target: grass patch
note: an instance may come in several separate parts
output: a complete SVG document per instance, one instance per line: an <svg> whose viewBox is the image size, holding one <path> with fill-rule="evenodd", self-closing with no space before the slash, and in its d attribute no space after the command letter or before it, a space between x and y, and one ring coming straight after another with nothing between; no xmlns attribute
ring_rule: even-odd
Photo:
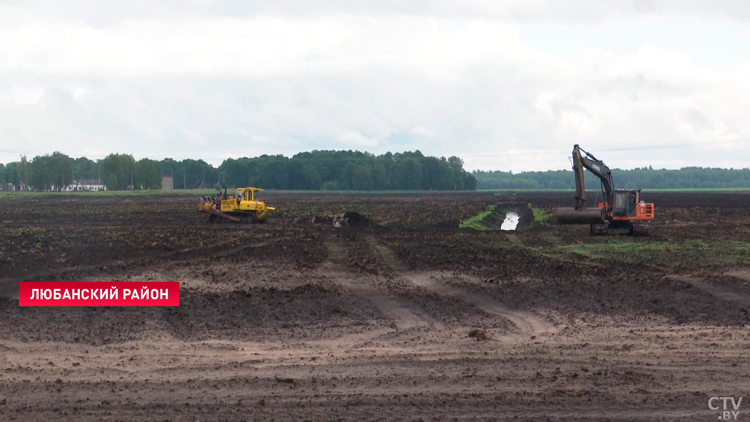
<svg viewBox="0 0 750 422"><path fill-rule="evenodd" d="M652 265L663 268L682 267L689 267L702 268L706 262L721 266L742 265L750 265L750 242L742 241L719 241L715 242L700 240L689 240L682 242L652 241L641 239L624 238L620 236L610 238L598 239L588 242L538 248L542 254L554 256L567 256L588 259L618 261L627 263Z"/></svg>
<svg viewBox="0 0 750 422"><path fill-rule="evenodd" d="M624 241L619 239L612 241L608 241L604 243L586 243L565 245L559 247L568 253L589 258L611 259L620 260L628 262L648 260L655 253L665 250L665 242L653 242L643 243Z"/></svg>
<svg viewBox="0 0 750 422"><path fill-rule="evenodd" d="M551 216L550 214L542 209L536 208L530 203L528 203L528 207L532 213L534 223L540 225L546 225L548 220Z"/></svg>
<svg viewBox="0 0 750 422"><path fill-rule="evenodd" d="M496 220L496 218L490 218L497 215L496 210L496 205L489 205L484 211L470 218L463 220L459 223L459 228L468 228L480 231L492 230L497 228L491 226L492 221L490 220ZM499 227L496 221L495 222L495 226Z"/></svg>

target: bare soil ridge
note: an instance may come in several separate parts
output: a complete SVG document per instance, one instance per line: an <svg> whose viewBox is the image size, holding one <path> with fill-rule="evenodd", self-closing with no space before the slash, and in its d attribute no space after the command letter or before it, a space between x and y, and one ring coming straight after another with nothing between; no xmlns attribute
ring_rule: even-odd
<svg viewBox="0 0 750 422"><path fill-rule="evenodd" d="M676 421L715 420L718 415L706 407L709 396L750 396L750 365L745 357L750 336L750 193L643 193L656 205L657 215L650 238L588 236L588 227L537 225L523 212L517 232L463 230L457 224L494 204L496 210L528 210L527 203L544 211L573 202L570 193L454 193L363 195L300 194L265 192L264 199L278 210L265 226L210 225L194 208L194 197L48 197L0 200L0 420L30 421L335 420L349 421L480 420ZM180 308L19 308L16 283L23 281L163 280L181 282ZM348 215L350 224L335 224L318 217ZM476 328L493 341L477 341L468 334Z"/></svg>

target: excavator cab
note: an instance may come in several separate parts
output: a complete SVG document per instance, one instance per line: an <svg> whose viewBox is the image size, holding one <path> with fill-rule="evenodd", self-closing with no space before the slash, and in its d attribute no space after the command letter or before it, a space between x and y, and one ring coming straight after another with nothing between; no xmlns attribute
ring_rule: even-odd
<svg viewBox="0 0 750 422"><path fill-rule="evenodd" d="M619 189L614 192L613 208L612 213L614 217L635 217L637 210L637 206L640 200L640 190L625 190Z"/></svg>

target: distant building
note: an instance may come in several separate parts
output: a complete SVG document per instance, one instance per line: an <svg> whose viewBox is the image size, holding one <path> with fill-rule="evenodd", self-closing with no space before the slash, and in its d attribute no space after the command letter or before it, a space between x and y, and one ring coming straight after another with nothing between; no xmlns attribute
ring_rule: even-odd
<svg viewBox="0 0 750 422"><path fill-rule="evenodd" d="M68 186L63 189L65 191L107 191L106 186L102 184L100 180L92 179L80 179L82 180L72 181Z"/></svg>
<svg viewBox="0 0 750 422"><path fill-rule="evenodd" d="M161 186L161 190L164 191L172 191L173 189L173 179L171 175L167 175L162 177Z"/></svg>

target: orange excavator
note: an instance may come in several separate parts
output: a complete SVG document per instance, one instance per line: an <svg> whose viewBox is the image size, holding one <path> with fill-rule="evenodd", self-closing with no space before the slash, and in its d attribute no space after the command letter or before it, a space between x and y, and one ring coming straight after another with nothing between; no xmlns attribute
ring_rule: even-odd
<svg viewBox="0 0 750 422"><path fill-rule="evenodd" d="M575 176L576 193L575 198L576 203L575 207L559 207L554 214L558 224L590 224L590 234L605 234L611 229L628 229L630 234L643 236L648 235L648 228L647 223L654 220L654 204L641 201L641 189L615 189L614 182L611 171L603 162L579 147L579 145L574 145L573 154L573 168ZM601 181L603 200L594 207L586 207L586 200L584 174L584 168L598 177Z"/></svg>

